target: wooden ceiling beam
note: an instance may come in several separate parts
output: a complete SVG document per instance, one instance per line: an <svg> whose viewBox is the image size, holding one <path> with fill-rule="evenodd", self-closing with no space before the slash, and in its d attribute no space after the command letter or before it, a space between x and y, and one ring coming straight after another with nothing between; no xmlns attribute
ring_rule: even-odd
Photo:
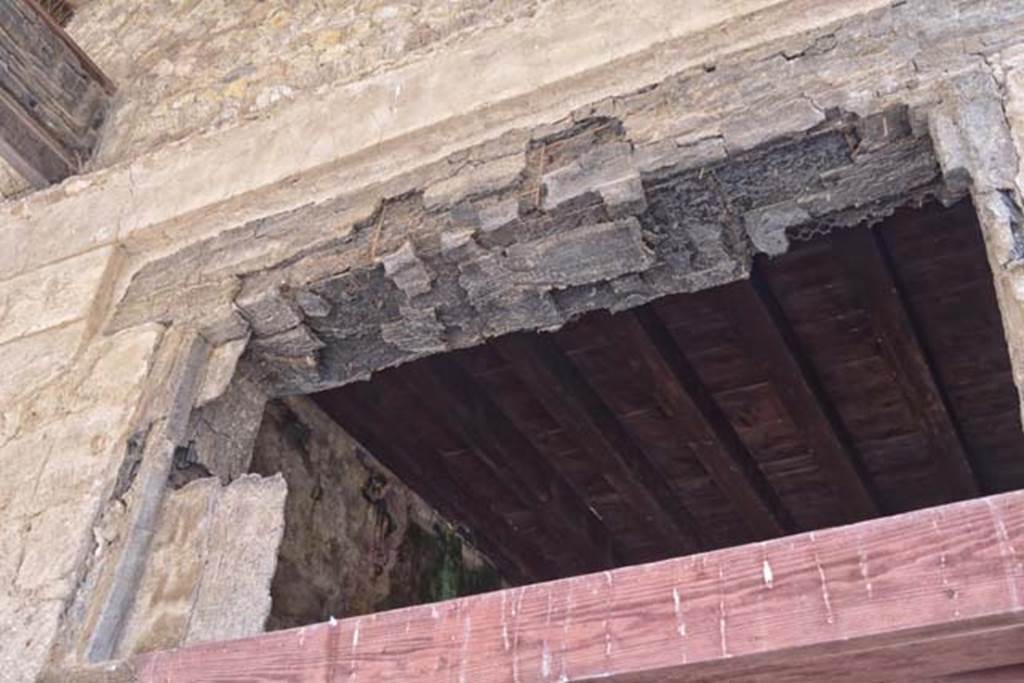
<svg viewBox="0 0 1024 683"><path fill-rule="evenodd" d="M1024 661L1024 558L1017 549L1024 548L1024 491L676 559L439 603L226 642L204 643L140 656L132 662L139 682L202 683L260 680L387 681L502 683L509 681L599 681L611 683L652 683L656 681L829 681L833 683L935 679L954 674L1008 666Z"/></svg>
<svg viewBox="0 0 1024 683"><path fill-rule="evenodd" d="M469 374L447 356L433 356L405 366L405 377L420 398L425 409L454 432L513 492L524 504L543 513L544 521L558 532L565 545L573 549L573 565L564 567L564 573L591 571L613 567L617 565L609 531L577 494L537 451L486 392L480 388Z"/></svg>
<svg viewBox="0 0 1024 683"><path fill-rule="evenodd" d="M952 499L964 499L980 495L980 485L939 380L924 348L895 277L884 246L877 231L866 227L835 231L831 249L845 270L870 318L877 343L892 371L894 379L929 443Z"/></svg>
<svg viewBox="0 0 1024 683"><path fill-rule="evenodd" d="M678 426L681 432L687 433L686 424L697 425L696 441L712 446L694 449L694 453L721 491L730 501L756 537L771 538L796 530L788 512L747 448L653 308L645 307L614 317L615 324L626 343L626 352L637 355L648 368L656 391L664 408L677 420L687 420Z"/></svg>
<svg viewBox="0 0 1024 683"><path fill-rule="evenodd" d="M667 553L691 552L701 547L697 526L682 502L659 471L636 444L614 414L549 335L514 334L494 340L493 345L548 413L576 442L579 447L589 454L607 482L640 512L664 546Z"/></svg>
<svg viewBox="0 0 1024 683"><path fill-rule="evenodd" d="M881 508L867 472L856 449L775 297L763 272L756 264L749 279L706 292L719 304L719 310L730 317L749 354L759 362L794 423L806 441L824 475L832 484L838 502L850 522L873 518L881 514Z"/></svg>
<svg viewBox="0 0 1024 683"><path fill-rule="evenodd" d="M380 407L380 375L371 389L370 384L358 383L314 396L318 405L347 431L369 452L445 517L473 531L473 543L494 563L505 579L515 584L548 579L559 575L558 569L549 563L540 549L530 546L510 523L491 509L489 502L478 498L494 493L473 489L456 480L436 454L415 444L403 430L389 430L392 416Z"/></svg>

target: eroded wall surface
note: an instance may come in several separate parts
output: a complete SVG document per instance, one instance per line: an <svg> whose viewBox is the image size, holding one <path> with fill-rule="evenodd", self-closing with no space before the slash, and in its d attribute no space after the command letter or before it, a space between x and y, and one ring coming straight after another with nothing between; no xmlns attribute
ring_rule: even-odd
<svg viewBox="0 0 1024 683"><path fill-rule="evenodd" d="M165 497L144 572L117 653L122 656L214 639L241 637L262 631L271 607L270 580L275 568L275 554L284 530L283 505L288 488L281 477L242 476L225 486L216 478L197 479Z"/></svg>
<svg viewBox="0 0 1024 683"><path fill-rule="evenodd" d="M108 539L94 528L97 517L106 504L124 452L132 414L146 378L149 360L163 333L159 326L144 326L112 337L96 338L89 334L88 314L111 256L109 249L81 256L62 267L74 284L63 282L52 273L41 272L6 292L7 323L12 323L12 297L21 302L36 300L27 334L0 344L0 515L3 520L0 554L0 680L33 681L46 660L58 626L76 591L86 558L103 552ZM69 303L60 313L48 314L48 304L63 299Z"/></svg>
<svg viewBox="0 0 1024 683"><path fill-rule="evenodd" d="M306 397L270 402L257 438L252 471L268 477L280 473L288 485L289 493L284 512L286 526L272 588L274 602L267 629L287 628L457 597L502 587L502 581L482 556L465 543L456 530Z"/></svg>
<svg viewBox="0 0 1024 683"><path fill-rule="evenodd" d="M159 0L143 3L125 0L95 0L79 9L68 31L121 87L108 127L109 133L95 161L101 165L128 158L168 142L216 127L267 114L272 109L326 85L353 81L394 67L433 51L457 49L465 34L507 24L535 13L545 0L430 0L415 2L364 0L267 2L262 0Z"/></svg>
<svg viewBox="0 0 1024 683"><path fill-rule="evenodd" d="M946 81L973 70L993 79L1003 129L1024 140L1020 61L1011 49L1019 40L1024 7L1012 1L925 0L836 3L820 0L704 2L681 14L675 2L650 0L637 4L559 0L535 4L461 3L471 18L449 17L446 5L352 5L315 10L325 3L189 2L128 3L94 0L83 7L74 33L123 87L99 169L52 189L0 205L0 633L0 680L31 681L45 666L56 643L58 668L82 664L97 626L131 618L131 605L103 598L137 564L139 585L155 585L172 577L145 575L150 542L164 507L205 511L195 529L159 532L168 543L207 543L231 485L198 482L168 493L163 466L189 438L184 426L203 375L189 338L213 352L248 335L250 322L238 316L234 302L245 276L297 261L315 245L334 248L324 276L359 268L387 269L416 295L417 259L403 259L402 212L393 213L392 254L344 249L357 225L368 237L382 200L432 189L444 198L426 237L440 245L468 245L481 227L459 225L466 199L487 204L495 182L518 182L518 171L489 178L476 174L466 149L492 139L482 158L511 157L514 170L524 168L532 139L553 140L587 117L627 115L630 149L603 161L578 154L558 173L567 211L580 195L626 199L638 153L683 155L697 169L707 153L718 159L820 126L834 110L870 117L897 105L910 105L914 139L947 96ZM1015 360L1021 363L1019 245L1020 176L974 187L999 200L985 224ZM132 318L117 306L145 266L176 254L175 268L148 270L151 289L136 289ZM188 593L165 632L187 635L200 597ZM288 306L252 316L269 336L288 329ZM200 241L204 269L189 270L178 253ZM204 638L239 634L210 617ZM552 272L546 288L576 282L573 273ZM1016 151L996 162L1004 174L1019 163ZM129 628L126 643L150 627ZM267 32L276 20L287 39ZM190 396L184 405L166 392ZM250 302L274 307L273 297Z"/></svg>

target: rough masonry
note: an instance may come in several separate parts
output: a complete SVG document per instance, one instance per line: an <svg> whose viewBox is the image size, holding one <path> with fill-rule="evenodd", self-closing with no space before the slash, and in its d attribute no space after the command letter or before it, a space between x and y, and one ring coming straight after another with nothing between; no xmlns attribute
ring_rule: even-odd
<svg viewBox="0 0 1024 683"><path fill-rule="evenodd" d="M669 292L686 291L742 278L754 252L779 253L792 241L875 217L930 196L950 200L971 192L983 218L1014 360L1021 378L1019 243L1023 5L1009 0L959 0L835 3L816 1L709 3L684 19L656 0L627 16L621 4L551 0L542 10L467 36L459 49L417 52L405 62L317 94L280 100L265 116L218 129L204 119L197 133L0 207L0 466L5 534L0 540L0 667L13 680L31 680L46 668L53 678L135 649L132 610L140 591L164 579L147 569L180 500L191 496L208 502L208 530L257 500L274 501L266 523L272 527L286 504L275 478L254 478L241 463L256 435L264 400L352 381L381 368L518 329L550 329L587 310L626 308ZM210 639L255 630L267 606L270 542L259 557L261 578L239 593L220 593L215 614L238 606L239 621L220 624L185 604ZM568 20L583 20L610 43L599 55L571 35L550 36L551 29ZM529 50L501 52L525 39L561 46L559 61ZM661 18L664 30L615 39L632 22ZM495 65L473 91L453 86L478 64ZM200 462L187 453L192 442L204 444L197 452L223 454ZM215 476L171 476L199 465ZM348 126L343 137L324 122Z"/></svg>

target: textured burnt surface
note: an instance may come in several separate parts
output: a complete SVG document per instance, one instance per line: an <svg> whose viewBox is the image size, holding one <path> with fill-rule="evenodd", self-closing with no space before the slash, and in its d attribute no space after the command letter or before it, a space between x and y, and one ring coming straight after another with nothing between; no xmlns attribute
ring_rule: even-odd
<svg viewBox="0 0 1024 683"><path fill-rule="evenodd" d="M729 152L718 136L640 149L618 117L593 116L550 130L510 134L431 169L419 188L355 209L350 197L305 207L227 231L147 264L134 275L110 323L112 331L151 320L170 322L208 312L238 311L254 335L245 363L271 395L311 393L366 377L375 371L435 353L463 348L518 330L552 330L591 310L626 310L665 295L705 289L746 277L754 253L785 253L793 230L805 225L844 226L891 214L893 207L947 193L929 136L912 126L912 111L899 105L865 118L830 110L817 125L748 149ZM272 267L264 267L269 254L284 260Z"/></svg>
<svg viewBox="0 0 1024 683"><path fill-rule="evenodd" d="M481 346L387 370L371 379L317 395L316 401L429 501L467 527L502 564L515 566L519 577L536 579L667 557L689 550L719 548L1024 486L1024 441L1004 338L980 232L969 202L901 211L873 230L861 225L796 244L782 258L757 257L751 279L696 293L670 296L625 313L592 313L553 334L514 334Z"/></svg>

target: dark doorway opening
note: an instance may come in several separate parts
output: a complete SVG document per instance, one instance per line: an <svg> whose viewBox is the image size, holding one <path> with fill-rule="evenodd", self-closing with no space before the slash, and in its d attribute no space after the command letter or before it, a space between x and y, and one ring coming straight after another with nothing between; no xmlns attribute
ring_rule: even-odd
<svg viewBox="0 0 1024 683"><path fill-rule="evenodd" d="M592 313L552 334L513 334L474 348L419 360L312 397L318 407L452 526L459 538L478 549L505 583L518 584L672 557L1024 487L1024 445L1018 400L982 236L971 204L965 201L949 208L937 205L900 210L877 227L862 226L823 235L793 233L791 251L778 259L756 258L751 279L702 292L667 297L626 313Z"/></svg>

